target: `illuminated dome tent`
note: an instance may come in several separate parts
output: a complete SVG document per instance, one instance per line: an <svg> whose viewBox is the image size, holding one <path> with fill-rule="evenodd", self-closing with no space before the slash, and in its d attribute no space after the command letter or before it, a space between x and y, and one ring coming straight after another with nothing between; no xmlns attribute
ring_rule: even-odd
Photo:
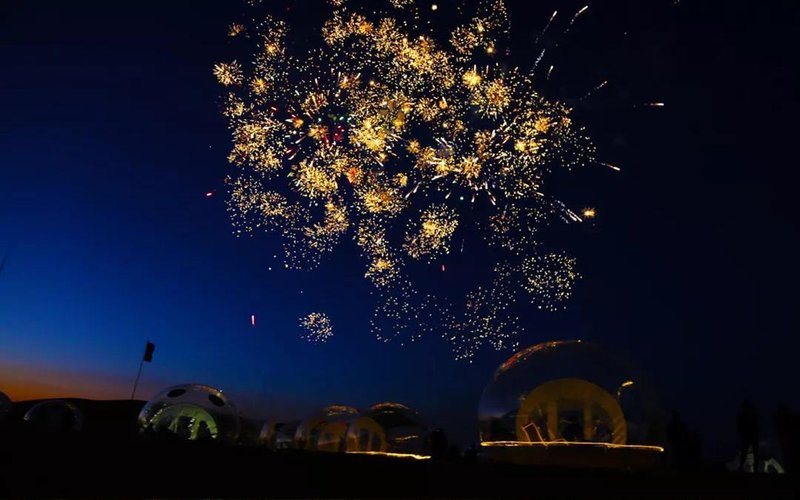
<svg viewBox="0 0 800 500"><path fill-rule="evenodd" d="M273 450L289 449L293 447L295 434L300 423L299 421L285 422L272 422L268 421L264 423L259 436L259 443Z"/></svg>
<svg viewBox="0 0 800 500"><path fill-rule="evenodd" d="M402 404L386 402L374 405L368 411L351 422L347 431L346 442L346 452L351 453L361 453L425 459L430 457L430 450L428 429L416 412Z"/></svg>
<svg viewBox="0 0 800 500"><path fill-rule="evenodd" d="M357 418L358 410L349 406L333 405L325 408L302 422L295 432L294 447L298 449L332 452L345 451L345 440L348 428L351 422Z"/></svg>
<svg viewBox="0 0 800 500"><path fill-rule="evenodd" d="M197 384L186 384L167 388L148 401L138 416L138 425L143 433L192 441L199 440L211 440L224 443L235 443L242 427L237 410L230 400L219 390L209 386Z"/></svg>
<svg viewBox="0 0 800 500"><path fill-rule="evenodd" d="M31 428L37 431L44 432L77 432L82 430L83 426L83 417L81 411L73 403L63 400L46 400L38 403L31 407L26 413L23 418L24 422Z"/></svg>
<svg viewBox="0 0 800 500"><path fill-rule="evenodd" d="M661 417L654 394L646 382L624 363L595 344L579 341L559 341L539 344L518 352L499 367L482 395L479 413L482 451L491 459L529 464L624 468L653 465L664 449L659 446Z"/></svg>

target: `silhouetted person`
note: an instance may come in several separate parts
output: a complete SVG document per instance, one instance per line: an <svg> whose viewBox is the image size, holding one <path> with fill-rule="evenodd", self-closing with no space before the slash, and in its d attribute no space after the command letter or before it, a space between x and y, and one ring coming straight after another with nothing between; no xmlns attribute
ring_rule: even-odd
<svg viewBox="0 0 800 500"><path fill-rule="evenodd" d="M462 457L461 451L458 446L454 445L449 445L445 453L445 460L449 462L455 462L459 461Z"/></svg>
<svg viewBox="0 0 800 500"><path fill-rule="evenodd" d="M583 429L576 417L569 417L566 422L565 426L562 433L562 437L569 442L580 442L584 441Z"/></svg>
<svg viewBox="0 0 800 500"><path fill-rule="evenodd" d="M442 428L433 429L430 434L431 456L433 460L441 460L445 458L448 445L446 436Z"/></svg>
<svg viewBox="0 0 800 500"><path fill-rule="evenodd" d="M594 425L594 441L599 442L610 443L612 440L611 430L607 424L599 419L596 419Z"/></svg>
<svg viewBox="0 0 800 500"><path fill-rule="evenodd" d="M753 405L749 402L744 402L737 418L737 429L740 441L740 460L739 471L743 469L748 453L752 448L753 458L753 470L756 472L758 464L758 437L759 433L758 416Z"/></svg>
<svg viewBox="0 0 800 500"><path fill-rule="evenodd" d="M196 438L199 441L206 441L212 439L212 435L210 429L208 425L205 421L200 421L198 425L197 433Z"/></svg>
<svg viewBox="0 0 800 500"><path fill-rule="evenodd" d="M778 406L774 419L777 437L779 442L784 470L788 473L794 474L798 472L800 465L797 461L800 456L800 418L792 413L787 405L782 404Z"/></svg>
<svg viewBox="0 0 800 500"><path fill-rule="evenodd" d="M185 416L180 416L177 420L175 431L175 435L182 439L187 440L191 440L192 426L192 421L191 417Z"/></svg>
<svg viewBox="0 0 800 500"><path fill-rule="evenodd" d="M463 458L465 463L475 463L477 460L478 451L476 445L472 443L465 449Z"/></svg>
<svg viewBox="0 0 800 500"><path fill-rule="evenodd" d="M688 429L685 423L681 418L679 412L673 411L666 428L666 434L667 442L670 449L672 466L678 469L682 469L686 462L688 438Z"/></svg>
<svg viewBox="0 0 800 500"><path fill-rule="evenodd" d="M699 434L696 432L690 432L687 437L686 450L686 465L691 470L698 470L702 463L702 443Z"/></svg>

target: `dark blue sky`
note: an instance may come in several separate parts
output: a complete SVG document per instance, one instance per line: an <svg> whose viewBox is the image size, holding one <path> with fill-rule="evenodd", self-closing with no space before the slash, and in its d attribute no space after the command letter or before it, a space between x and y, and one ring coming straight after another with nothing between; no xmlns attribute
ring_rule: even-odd
<svg viewBox="0 0 800 500"><path fill-rule="evenodd" d="M386 399L406 402L465 442L472 438L480 393L496 366L511 353L485 352L472 366L452 361L447 346L435 339L408 347L378 344L367 329L373 303L356 259L345 253L333 256L318 273L267 271L280 247L269 238L234 238L223 200L229 134L217 106L221 92L211 73L212 64L234 54L224 31L242 13L237 1L77 2L11 0L0 5L0 251L9 251L8 265L0 279L0 385L22 394L36 382L90 396L126 397L146 338L156 343L155 363L145 366L142 397L165 384L193 381L216 385L236 395L246 411L286 417L334 402L362 406ZM617 176L600 169L579 171L559 187L573 206L595 205L600 213L596 227L570 230L564 241L578 258L584 278L567 313L530 316L524 345L557 338L586 338L627 353L652 374L668 408L677 408L707 436L707 445L733 439L735 411L743 398L753 398L768 415L779 400L800 406L796 390L798 235L793 179L796 166L797 69L791 41L799 22L795 2L739 2L716 7L705 1L595 2L552 56L557 69L547 93L553 97L577 96L606 78L610 85L575 111L597 141L601 159L624 167ZM515 57L525 61L530 39L555 9L574 13L580 2L510 2ZM326 345L311 346L300 339L296 318L317 309L330 314L337 335ZM648 101L665 101L665 109L633 108ZM248 325L252 313L258 314L257 328Z"/></svg>

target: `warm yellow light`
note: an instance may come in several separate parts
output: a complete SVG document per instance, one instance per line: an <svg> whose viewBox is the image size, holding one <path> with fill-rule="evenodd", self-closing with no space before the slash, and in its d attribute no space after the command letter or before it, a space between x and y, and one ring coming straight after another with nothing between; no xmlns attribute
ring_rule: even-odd
<svg viewBox="0 0 800 500"><path fill-rule="evenodd" d="M432 4L431 6L431 10L434 11L438 10L438 5L436 4Z"/></svg>
<svg viewBox="0 0 800 500"><path fill-rule="evenodd" d="M573 447L593 447L615 449L619 448L649 451L663 452L664 448L659 446L649 445L638 445L618 444L599 442L558 441L535 442L515 441L487 441L481 442L481 446L486 447Z"/></svg>
<svg viewBox="0 0 800 500"><path fill-rule="evenodd" d="M593 208L585 208L582 212L583 217L588 219L595 218L596 214L596 210Z"/></svg>
<svg viewBox="0 0 800 500"><path fill-rule="evenodd" d="M628 381L623 382L617 390L616 394L618 399L622 396L621 395L623 389L631 386L634 385L634 381L630 380L626 380Z"/></svg>
<svg viewBox="0 0 800 500"><path fill-rule="evenodd" d="M429 455L421 455L406 453L397 453L374 451L348 451L345 453L352 454L370 455L379 456L384 456L396 458L408 458L418 460L427 460L431 458Z"/></svg>
<svg viewBox="0 0 800 500"><path fill-rule="evenodd" d="M476 87L481 83L482 79L480 75L474 67L473 69L466 72L463 76L463 80L464 84L468 87Z"/></svg>

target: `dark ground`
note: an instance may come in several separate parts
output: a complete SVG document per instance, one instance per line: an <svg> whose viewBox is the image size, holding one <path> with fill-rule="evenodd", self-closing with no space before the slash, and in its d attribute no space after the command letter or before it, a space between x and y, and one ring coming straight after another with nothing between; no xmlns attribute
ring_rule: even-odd
<svg viewBox="0 0 800 500"><path fill-rule="evenodd" d="M35 434L16 424L30 403L18 403L4 430L0 431L0 496L13 497L421 497L483 497L574 498L588 495L604 498L716 498L798 499L796 484L790 476L737 474L711 470L678 475L664 470L641 473L559 470L501 465L487 463L433 462L335 454L318 454L303 452L273 452L254 446L227 447L197 443L158 443L138 438L133 426L142 402L98 402L73 400L84 412L84 432L70 435Z"/></svg>

